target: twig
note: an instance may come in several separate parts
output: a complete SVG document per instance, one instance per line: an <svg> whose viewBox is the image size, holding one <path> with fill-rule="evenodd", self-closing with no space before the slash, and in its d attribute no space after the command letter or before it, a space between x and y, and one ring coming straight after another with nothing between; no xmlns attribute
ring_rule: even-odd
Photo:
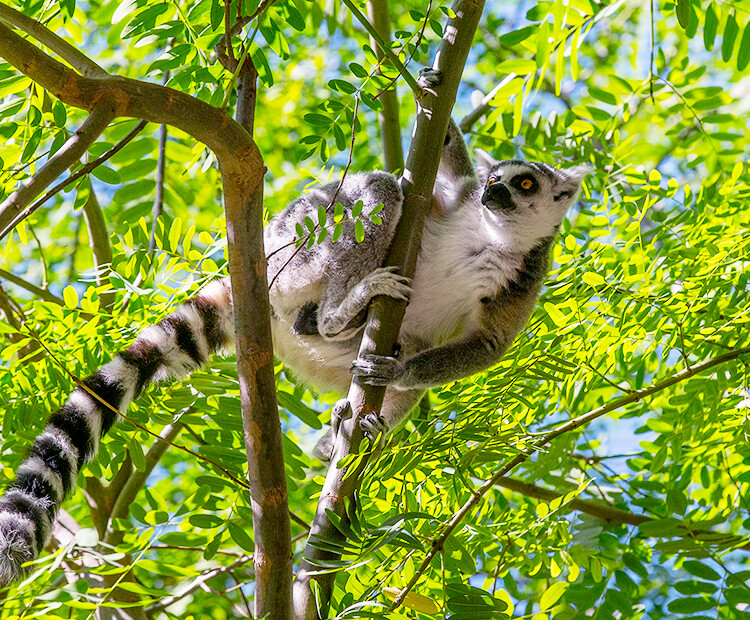
<svg viewBox="0 0 750 620"><path fill-rule="evenodd" d="M495 486L511 471L518 465L524 462L542 446L567 433L573 431L614 410L662 391L699 373L750 353L750 347L733 350L684 370L664 380L620 398L560 425L555 429L545 434L538 443L532 445L506 463L488 480L482 484L448 522L439 536L433 540L432 547L422 563L408 583L401 591L391 605L391 612L399 607L404 599L424 573L435 556L443 547L447 539L463 519L483 498L491 488Z"/></svg>
<svg viewBox="0 0 750 620"><path fill-rule="evenodd" d="M343 0L343 2L367 32L378 44L394 68L396 68L403 77L413 92L415 97L419 100L423 97L424 93L422 88L408 70L399 59L397 55L393 53L390 46L386 43L364 14L359 10L352 0Z"/></svg>
<svg viewBox="0 0 750 620"><path fill-rule="evenodd" d="M89 195L83 206L83 213L89 237L89 242L93 255L96 272L96 282L98 287L103 287L106 282L106 274L112 262L112 251L105 219L93 187L89 183ZM101 307L106 312L110 311L114 303L115 297L113 290L101 294Z"/></svg>
<svg viewBox="0 0 750 620"><path fill-rule="evenodd" d="M8 197L0 206L0 241L4 238L13 227L33 211L35 207L19 215L22 210L51 183L81 158L87 150L104 131L116 115L116 109L112 102L106 100L96 105L81 126L51 158L30 178Z"/></svg>
<svg viewBox="0 0 750 620"><path fill-rule="evenodd" d="M347 174L352 162L356 130L358 108L360 101L358 97L355 100L355 106L353 114L352 129L350 142L350 146L347 163L344 169L339 183L325 211L328 211L334 205L342 187ZM271 280L268 286L269 292L278 277L290 263L305 246L305 243L301 243L295 250L289 258L276 273Z"/></svg>
<svg viewBox="0 0 750 620"><path fill-rule="evenodd" d="M382 102L383 108L378 115L384 154L385 169L390 172L398 173L404 169L404 160L400 129L398 96L395 87L389 87L378 93L377 97L382 93ZM390 25L388 0L368 0L368 15L374 28L378 32L385 43L390 44ZM385 53L372 36L371 44L375 49L377 60L382 63ZM428 19L432 0L430 0L425 18L425 25ZM375 74L382 75L378 68ZM415 46L415 51L419 44L419 40Z"/></svg>
<svg viewBox="0 0 750 620"><path fill-rule="evenodd" d="M113 156L128 144L147 125L147 121L140 121L131 131L109 150L94 160L88 163L52 188L23 212L17 215L0 234L0 241L19 223L35 211L50 198L78 179L86 175L99 165ZM3 219L6 206L16 193L13 193L0 207L0 223ZM72 163L60 170L50 182L71 165ZM32 178L32 182L36 180L41 170ZM64 145L54 157L58 156L65 147ZM30 196L26 204L31 201L34 196ZM39 191L40 191L50 183L46 183ZM21 204L17 210L26 205ZM84 129L80 127L79 132ZM44 165L49 164L51 160Z"/></svg>
<svg viewBox="0 0 750 620"><path fill-rule="evenodd" d="M429 0L424 19L417 37L417 41L414 43L412 51L404 62L404 67L408 67L409 64L413 59L423 38L430 15L432 4L432 0ZM396 82L398 76L396 76L382 89L372 98L376 99L382 96L391 90L392 85ZM399 54L405 51L408 43L410 43L411 37L406 41L405 41L398 53Z"/></svg>
<svg viewBox="0 0 750 620"><path fill-rule="evenodd" d="M0 269L0 278L6 280L46 301L54 303L61 306L65 306L64 300L54 295L44 288L39 287L26 281L10 272Z"/></svg>
<svg viewBox="0 0 750 620"><path fill-rule="evenodd" d="M89 77L109 77L108 73L99 65L80 52L77 48L71 45L35 20L25 15L5 4L0 3L0 20L12 26L17 27L33 37L40 43L48 47L69 63L75 69L83 75Z"/></svg>
<svg viewBox="0 0 750 620"><path fill-rule="evenodd" d="M124 533L112 527L115 519L124 519L128 516L130 507L149 475L166 451L168 445L174 445L174 440L185 425L178 421L165 427L145 456L146 467L143 472L134 468L127 480L114 500L114 504L110 512L109 519L110 526L105 537L105 543L116 545L121 543Z"/></svg>
<svg viewBox="0 0 750 620"><path fill-rule="evenodd" d="M201 588L209 580L217 576L231 571L253 560L253 555L244 555L230 565L224 566L205 572L194 579L192 583L179 593L166 598L159 603L150 607L146 608L147 613L153 617L182 598Z"/></svg>

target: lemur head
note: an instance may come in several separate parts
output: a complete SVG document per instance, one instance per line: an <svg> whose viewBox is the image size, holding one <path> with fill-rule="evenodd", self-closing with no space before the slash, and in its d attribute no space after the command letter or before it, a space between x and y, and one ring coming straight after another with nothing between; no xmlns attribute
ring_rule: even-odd
<svg viewBox="0 0 750 620"><path fill-rule="evenodd" d="M539 238L552 235L560 224L567 210L574 201L580 189L582 180L590 170L582 166L566 169L558 169L546 164L519 160L497 161L479 148L476 152L477 172L481 195L480 201L492 219L505 228L512 228L516 234L522 233L524 237Z"/></svg>

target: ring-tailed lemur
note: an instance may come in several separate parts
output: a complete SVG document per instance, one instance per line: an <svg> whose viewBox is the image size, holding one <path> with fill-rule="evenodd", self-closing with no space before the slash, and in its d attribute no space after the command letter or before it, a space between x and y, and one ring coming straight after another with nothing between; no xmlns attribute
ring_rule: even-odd
<svg viewBox="0 0 750 620"><path fill-rule="evenodd" d="M347 175L336 198L344 207L346 224L341 239L294 251L295 225L317 216L318 206L330 204L336 192L336 182L297 198L266 227L264 237L267 253L275 353L301 378L325 390L347 391L352 374L371 384L388 385L380 417L370 414L361 424L369 436L396 426L418 402L424 390L484 370L498 361L527 320L547 272L553 236L577 194L585 168L561 170L542 164L518 161L497 161L478 150L476 172L458 128L451 122L434 189L434 205L426 221L415 277L411 282L390 268L381 268L401 211L403 195L397 178L382 171ZM229 278L213 282L161 322L142 331L133 344L83 382L87 389L76 388L62 408L53 414L0 501L0 582L7 584L22 573L22 564L37 557L49 540L56 511L73 488L81 467L95 456L99 441L116 420L149 382L182 377L204 364L211 355L232 345L234 326ZM355 360L367 305L376 294L410 299L400 334L403 358L372 356ZM356 244L351 219L356 202L363 201L366 214L382 203L382 225L365 224L365 240ZM330 452L331 431L317 447L324 457Z"/></svg>

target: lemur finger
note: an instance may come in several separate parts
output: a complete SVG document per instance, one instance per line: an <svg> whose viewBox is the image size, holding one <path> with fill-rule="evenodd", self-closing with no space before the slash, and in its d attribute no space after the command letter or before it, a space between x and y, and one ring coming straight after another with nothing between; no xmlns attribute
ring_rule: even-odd
<svg viewBox="0 0 750 620"><path fill-rule="evenodd" d="M372 296L379 295L384 295L398 299L408 301L411 293L411 279L407 277L394 272L393 268L385 268L374 271L367 276L370 292Z"/></svg>
<svg viewBox="0 0 750 620"><path fill-rule="evenodd" d="M353 361L350 370L351 374L358 377L362 382L372 385L382 386L391 384L402 375L404 370L404 364L399 359L389 356L383 356L371 354L366 354Z"/></svg>
<svg viewBox="0 0 750 620"><path fill-rule="evenodd" d="M389 427L384 418L380 415L373 413L369 413L360 420L360 426L366 438L373 442L380 434L386 435L389 431Z"/></svg>

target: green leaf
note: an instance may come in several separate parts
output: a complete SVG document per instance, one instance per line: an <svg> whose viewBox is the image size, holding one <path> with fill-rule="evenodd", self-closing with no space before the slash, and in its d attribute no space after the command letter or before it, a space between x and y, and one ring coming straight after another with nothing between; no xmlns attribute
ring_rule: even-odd
<svg viewBox="0 0 750 620"><path fill-rule="evenodd" d="M685 31L688 27L690 10L690 0L676 0L676 10L678 21Z"/></svg>
<svg viewBox="0 0 750 620"><path fill-rule="evenodd" d="M697 612L706 611L715 608L715 601L709 597L692 597L690 598L681 598L671 601L667 606L668 610L674 613L689 614L693 614Z"/></svg>
<svg viewBox="0 0 750 620"><path fill-rule="evenodd" d="M77 293L74 287L69 285L63 289L63 299L65 303L65 306L72 309L77 309L79 301Z"/></svg>
<svg viewBox="0 0 750 620"><path fill-rule="evenodd" d="M596 287L605 285L606 281L603 276L597 273L592 271L588 271L583 274L582 277L583 282L591 286Z"/></svg>
<svg viewBox="0 0 750 620"><path fill-rule="evenodd" d="M511 32L503 34L498 37L498 43L511 47L517 45L527 39L538 30L535 26L527 26ZM500 66L502 66L502 62Z"/></svg>
<svg viewBox="0 0 750 620"><path fill-rule="evenodd" d="M560 599L570 586L570 584L566 582L556 582L551 585L542 595L540 602L541 609L544 610L551 608Z"/></svg>
<svg viewBox="0 0 750 620"><path fill-rule="evenodd" d="M613 105L618 105L619 101L615 95L602 89L591 86L588 87L589 93L593 98L608 104Z"/></svg>
<svg viewBox="0 0 750 620"><path fill-rule="evenodd" d="M355 220L355 238L357 243L361 243L365 237L365 233L364 226L361 220Z"/></svg>
<svg viewBox="0 0 750 620"><path fill-rule="evenodd" d="M134 465L137 470L142 472L146 470L146 462L142 447L135 437L131 437L128 441L128 452Z"/></svg>
<svg viewBox="0 0 750 620"><path fill-rule="evenodd" d="M293 395L280 389L277 394L279 405L290 412L311 428L320 429L322 425L315 411L310 408Z"/></svg>
<svg viewBox="0 0 750 620"><path fill-rule="evenodd" d="M537 68L537 65L535 61L530 59L510 59L499 64L497 68L498 72L506 73L507 74L514 73L520 75L524 75L535 72Z"/></svg>
<svg viewBox="0 0 750 620"><path fill-rule="evenodd" d="M737 67L738 71L744 71L750 62L750 23L749 21L745 28L740 43L739 50L737 56Z"/></svg>
<svg viewBox="0 0 750 620"><path fill-rule="evenodd" d="M197 514L191 515L188 519L189 522L196 527L203 529L209 529L217 527L223 524L225 522L219 516L212 514L204 513L206 514Z"/></svg>
<svg viewBox="0 0 750 620"><path fill-rule="evenodd" d="M120 183L121 181L119 174L116 170L103 164L100 164L93 169L91 173L92 175L105 183L114 185Z"/></svg>
<svg viewBox="0 0 750 620"><path fill-rule="evenodd" d="M304 116L306 122L311 125L320 126L327 126L332 124L332 119L324 115L317 113L309 113Z"/></svg>
<svg viewBox="0 0 750 620"><path fill-rule="evenodd" d="M709 51L713 50L716 35L719 24L719 20L714 8L714 4L712 1L708 6L706 10L703 36L705 49Z"/></svg>
<svg viewBox="0 0 750 620"><path fill-rule="evenodd" d="M231 537L243 550L250 552L254 552L254 543L253 541L243 527L231 520L227 525Z"/></svg>
<svg viewBox="0 0 750 620"><path fill-rule="evenodd" d="M727 63L731 58L738 32L738 27L735 16L732 12L728 17L725 27L722 44L722 60Z"/></svg>
<svg viewBox="0 0 750 620"><path fill-rule="evenodd" d="M706 564L696 560L687 560L682 563L682 568L691 574L697 577L711 581L717 581L720 579L720 575L714 570L708 566Z"/></svg>

